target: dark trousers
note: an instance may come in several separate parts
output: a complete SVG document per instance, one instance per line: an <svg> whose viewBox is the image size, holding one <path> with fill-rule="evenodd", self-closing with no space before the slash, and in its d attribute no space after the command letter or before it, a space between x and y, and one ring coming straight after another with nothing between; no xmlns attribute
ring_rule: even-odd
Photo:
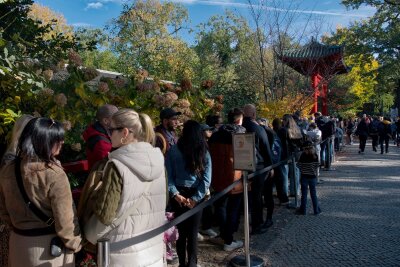
<svg viewBox="0 0 400 267"><path fill-rule="evenodd" d="M201 219L202 214L201 210L184 221L178 224L177 226L179 233L179 237L176 243L176 248L179 259L179 267L197 267L197 258L198 250L197 241L197 237ZM176 218L177 217L191 209L184 207L180 207L178 203L173 199L171 201L172 208L175 213ZM191 190L186 191L178 187L179 193L185 197L189 197L195 194ZM186 255L187 254L188 262L186 265Z"/></svg>
<svg viewBox="0 0 400 267"><path fill-rule="evenodd" d="M264 174L257 175L251 179L251 190L249 195L251 214L251 221L252 229L254 230L259 227L260 227L263 222L263 201L262 196L264 185L264 180L266 176L265 172Z"/></svg>
<svg viewBox="0 0 400 267"><path fill-rule="evenodd" d="M361 152L364 152L365 149L368 136L366 135L359 135L359 142L360 140L359 148Z"/></svg>
<svg viewBox="0 0 400 267"><path fill-rule="evenodd" d="M387 136L380 136L379 138L379 142L381 150L382 155L384 152L384 142L385 144L385 152L388 153L389 143L389 136L385 135Z"/></svg>
<svg viewBox="0 0 400 267"><path fill-rule="evenodd" d="M227 194L222 197L214 203L215 211L216 218L219 226L220 231L220 235L223 239L225 244L231 244L233 240L233 234L238 230L240 218L240 213L241 203L243 196L242 192L238 194Z"/></svg>
<svg viewBox="0 0 400 267"><path fill-rule="evenodd" d="M264 199L265 205L267 208L267 215L266 219L272 219L272 215L274 210L274 207L273 190L275 183L275 175L271 177L270 176L265 180L264 185Z"/></svg>
<svg viewBox="0 0 400 267"><path fill-rule="evenodd" d="M201 227L201 229L206 230L212 228L213 224L213 212L212 205L208 206L202 210Z"/></svg>
<svg viewBox="0 0 400 267"><path fill-rule="evenodd" d="M372 145L373 151L377 151L378 143L379 136L376 134L375 135L371 135L372 143Z"/></svg>

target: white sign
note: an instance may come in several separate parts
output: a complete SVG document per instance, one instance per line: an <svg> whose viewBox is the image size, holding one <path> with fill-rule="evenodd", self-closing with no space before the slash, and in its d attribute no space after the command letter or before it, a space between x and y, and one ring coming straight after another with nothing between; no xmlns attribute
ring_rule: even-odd
<svg viewBox="0 0 400 267"><path fill-rule="evenodd" d="M234 170L240 170L255 171L256 164L255 161L255 138L254 133L245 133L241 134L233 134L233 141L234 163Z"/></svg>

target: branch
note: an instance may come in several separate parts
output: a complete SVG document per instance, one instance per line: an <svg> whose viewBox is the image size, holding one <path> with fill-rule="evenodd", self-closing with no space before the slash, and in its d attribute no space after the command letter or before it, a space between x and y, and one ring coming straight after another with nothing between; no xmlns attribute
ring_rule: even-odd
<svg viewBox="0 0 400 267"><path fill-rule="evenodd" d="M391 5L396 6L400 6L400 2L396 2L396 0L384 0L385 3Z"/></svg>

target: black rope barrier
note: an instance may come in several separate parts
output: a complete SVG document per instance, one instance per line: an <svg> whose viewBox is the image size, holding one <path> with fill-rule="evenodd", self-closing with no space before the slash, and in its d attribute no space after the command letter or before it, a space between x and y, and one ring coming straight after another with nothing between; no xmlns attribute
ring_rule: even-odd
<svg viewBox="0 0 400 267"><path fill-rule="evenodd" d="M178 217L167 223L161 226L144 233L138 235L134 237L124 240L116 242L110 244L110 251L117 251L139 243L140 243L156 236L163 233L170 228L182 222L206 207L212 205L216 201L226 194L230 192L235 186L242 182L243 178L240 178L220 192L213 195L209 200L202 202L197 205L192 209L184 213ZM262 174L275 168L285 164L291 162L294 156L291 156L286 159L257 171L254 172L248 175L248 178L251 178L257 175Z"/></svg>

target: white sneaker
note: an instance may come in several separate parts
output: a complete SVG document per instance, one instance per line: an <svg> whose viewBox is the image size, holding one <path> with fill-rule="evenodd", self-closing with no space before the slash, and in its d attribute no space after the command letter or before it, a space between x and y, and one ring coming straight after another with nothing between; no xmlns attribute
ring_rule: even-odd
<svg viewBox="0 0 400 267"><path fill-rule="evenodd" d="M211 228L208 229L204 230L200 230L200 232L202 235L206 235L210 237L211 238L213 238L219 235Z"/></svg>
<svg viewBox="0 0 400 267"><path fill-rule="evenodd" d="M239 240L237 241L232 241L232 243L228 245L229 244L224 244L224 248L223 246L224 251L232 251L239 248L243 247L243 242Z"/></svg>
<svg viewBox="0 0 400 267"><path fill-rule="evenodd" d="M197 236L197 241L204 241L204 238L199 232Z"/></svg>

